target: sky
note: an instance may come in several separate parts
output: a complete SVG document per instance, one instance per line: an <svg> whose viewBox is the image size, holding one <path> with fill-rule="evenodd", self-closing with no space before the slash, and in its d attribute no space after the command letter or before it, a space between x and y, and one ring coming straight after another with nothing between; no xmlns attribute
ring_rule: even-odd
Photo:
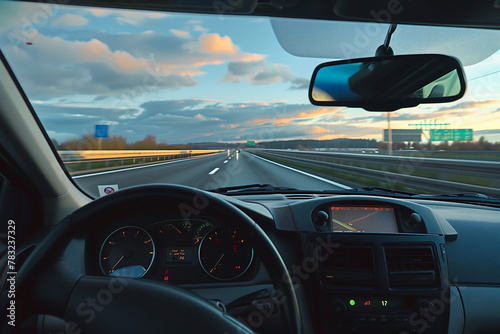
<svg viewBox="0 0 500 334"><path fill-rule="evenodd" d="M387 125L386 113L373 113L354 108L311 106L307 96L310 77L316 65L333 59L296 57L286 52L278 42L269 19L254 17L241 18L173 13L139 12L0 1L0 47L50 137L60 142L94 132L96 124L108 124L110 134L125 136L130 143L142 139L147 135L156 135L158 143L165 141L170 144L204 142L239 142L305 138L314 139L361 138L382 140L382 131ZM500 141L500 51L481 62L464 68L469 81L466 96L455 102L444 104L426 104L392 113L392 128L409 129L409 124L432 123L450 123L449 128L474 128L474 139L484 136L491 141Z"/></svg>

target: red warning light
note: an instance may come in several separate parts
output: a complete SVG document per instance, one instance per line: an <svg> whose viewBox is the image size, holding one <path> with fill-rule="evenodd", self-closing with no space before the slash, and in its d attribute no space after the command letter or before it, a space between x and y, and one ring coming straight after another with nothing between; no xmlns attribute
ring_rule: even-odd
<svg viewBox="0 0 500 334"><path fill-rule="evenodd" d="M239 266L235 266L235 269L241 269L241 266L237 265Z"/></svg>
<svg viewBox="0 0 500 334"><path fill-rule="evenodd" d="M364 304L366 306L370 306L371 302L368 300L369 301L365 301Z"/></svg>
<svg viewBox="0 0 500 334"><path fill-rule="evenodd" d="M164 282L168 282L169 281L169 277L168 273L169 275L169 271L168 269L164 271L164 275L163 280Z"/></svg>

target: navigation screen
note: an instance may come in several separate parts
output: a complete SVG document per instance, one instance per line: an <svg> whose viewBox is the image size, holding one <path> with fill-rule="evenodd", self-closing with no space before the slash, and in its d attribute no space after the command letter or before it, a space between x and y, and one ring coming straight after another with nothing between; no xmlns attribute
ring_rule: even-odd
<svg viewBox="0 0 500 334"><path fill-rule="evenodd" d="M331 214L333 226L332 231L335 232L373 232L394 233L398 233L398 228L393 207L387 206L376 206L336 205L331 207Z"/></svg>

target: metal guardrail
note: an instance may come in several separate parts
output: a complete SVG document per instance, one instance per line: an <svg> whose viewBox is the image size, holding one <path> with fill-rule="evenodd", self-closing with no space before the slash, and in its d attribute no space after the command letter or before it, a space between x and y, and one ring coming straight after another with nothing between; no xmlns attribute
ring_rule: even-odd
<svg viewBox="0 0 500 334"><path fill-rule="evenodd" d="M326 152L292 151L284 150L264 150L257 149L252 151L283 159L298 162L313 167L319 167L338 172L345 173L362 178L368 178L383 182L389 186L399 185L428 191L434 193L477 192L496 197L500 197L500 162L426 158L422 157L394 156L346 153ZM482 186L465 183L468 176L487 180L490 186ZM462 182L451 181L447 178L452 176L457 177L462 176ZM425 173L433 174L428 176L416 176Z"/></svg>
<svg viewBox="0 0 500 334"><path fill-rule="evenodd" d="M219 153L221 150L130 150L104 150L92 151L58 151L59 156L72 174L84 172L99 169L112 169L121 168L132 165L149 164L168 160L183 159L198 156Z"/></svg>

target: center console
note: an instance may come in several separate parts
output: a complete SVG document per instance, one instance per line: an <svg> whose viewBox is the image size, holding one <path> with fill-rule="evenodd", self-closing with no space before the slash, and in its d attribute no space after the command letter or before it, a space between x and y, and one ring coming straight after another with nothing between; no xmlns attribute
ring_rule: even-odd
<svg viewBox="0 0 500 334"><path fill-rule="evenodd" d="M449 287L445 241L447 237L453 238L453 233L447 235L443 230L443 225L430 209L388 199L365 202L351 200L347 202L324 201L309 212L314 231L302 232L303 262L304 270L309 273L305 286L315 305L308 305L314 318L317 333L447 333L449 318Z"/></svg>

